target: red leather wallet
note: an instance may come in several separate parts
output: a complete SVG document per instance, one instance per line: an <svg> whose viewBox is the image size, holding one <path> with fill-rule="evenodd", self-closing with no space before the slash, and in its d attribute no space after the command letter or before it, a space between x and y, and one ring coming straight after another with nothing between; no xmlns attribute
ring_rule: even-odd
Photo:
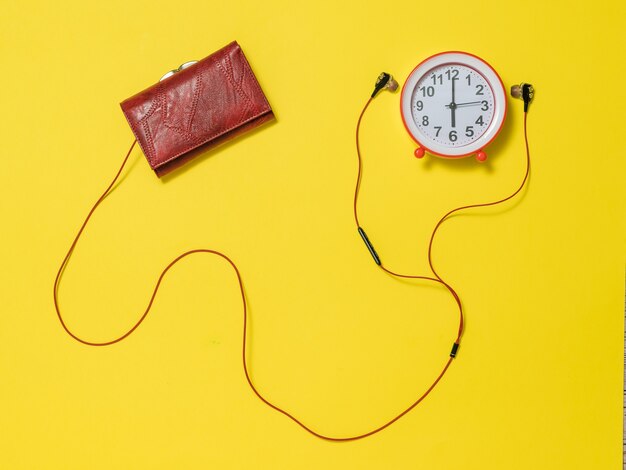
<svg viewBox="0 0 626 470"><path fill-rule="evenodd" d="M237 41L232 43L192 65L168 73L160 82L123 101L120 106L139 144L151 167L159 177L175 169L201 152L248 131L274 118L272 110Z"/></svg>

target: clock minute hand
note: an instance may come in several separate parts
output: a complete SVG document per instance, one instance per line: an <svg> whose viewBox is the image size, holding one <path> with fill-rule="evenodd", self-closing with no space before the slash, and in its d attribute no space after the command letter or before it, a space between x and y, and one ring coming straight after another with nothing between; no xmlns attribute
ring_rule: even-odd
<svg viewBox="0 0 626 470"><path fill-rule="evenodd" d="M454 107L458 108L459 107L472 106L477 105L482 103L482 101L475 101L471 102L468 102L455 104ZM453 106L450 105L447 105L445 106L449 108Z"/></svg>

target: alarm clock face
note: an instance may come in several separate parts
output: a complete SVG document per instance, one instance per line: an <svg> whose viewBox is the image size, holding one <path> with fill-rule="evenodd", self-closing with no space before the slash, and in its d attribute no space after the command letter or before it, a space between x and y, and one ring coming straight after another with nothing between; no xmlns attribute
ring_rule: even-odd
<svg viewBox="0 0 626 470"><path fill-rule="evenodd" d="M497 134L502 126L506 112L506 97L502 83L498 75L487 63L472 55L459 52L450 52L433 56L416 67L407 80L403 88L401 100L402 115L406 128L423 149L416 151L416 156L422 156L425 151L441 156L455 158L477 153L480 160L485 158L484 148Z"/></svg>

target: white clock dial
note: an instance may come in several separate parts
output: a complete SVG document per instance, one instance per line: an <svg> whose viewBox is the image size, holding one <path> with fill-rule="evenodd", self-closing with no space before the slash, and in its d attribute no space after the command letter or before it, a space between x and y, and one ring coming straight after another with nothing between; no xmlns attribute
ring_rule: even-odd
<svg viewBox="0 0 626 470"><path fill-rule="evenodd" d="M446 64L431 69L418 81L411 98L411 112L414 123L430 141L449 147L463 147L477 140L484 134L493 118L494 110L494 98L492 89L483 76L475 70L467 66L456 64Z"/></svg>
<svg viewBox="0 0 626 470"><path fill-rule="evenodd" d="M506 112L506 96L502 82L496 72L483 60L473 55L461 52L447 52L432 56L417 66L409 76L402 90L401 105L402 117L408 131L421 147L416 152L416 156L421 157L427 152L440 156L454 158L463 157L476 153L476 158L483 161L486 157L484 149L495 137L502 127Z"/></svg>

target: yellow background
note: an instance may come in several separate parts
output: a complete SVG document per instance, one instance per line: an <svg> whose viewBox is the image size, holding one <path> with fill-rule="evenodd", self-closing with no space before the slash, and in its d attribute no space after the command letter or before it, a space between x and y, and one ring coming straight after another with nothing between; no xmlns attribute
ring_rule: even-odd
<svg viewBox="0 0 626 470"><path fill-rule="evenodd" d="M623 2L542 1L350 2L14 2L3 0L0 18L1 98L0 139L1 164L0 467L8 469L172 468L615 469L621 465L624 250L625 9ZM204 254L186 259L170 272L146 322L126 341L104 349L77 344L62 331L52 307L52 278L89 208L113 176L133 137L117 104L185 61L205 56L234 39L240 42L278 118L275 124L203 157L164 181L156 178L136 148L122 182L96 213L69 266L60 289L61 306L73 331L90 340L106 340L124 332L144 309L159 271L181 251L202 247L225 251L242 270L251 312L250 365L258 390L320 432L340 436L366 432L394 416L421 394L444 364L456 331L457 312L453 301L439 286L395 281L376 268L354 228L350 209L357 166L353 136L356 119L380 71L390 71L402 83L414 66L431 54L463 49L490 61L507 86L527 80L538 90L528 118L533 174L521 198L500 207L476 210L446 222L436 241L434 260L441 274L459 291L466 309L467 326L459 354L442 382L421 405L386 431L361 441L339 445L316 439L256 399L245 382L240 360L241 308L234 275L225 261ZM426 246L433 225L445 211L462 204L488 201L507 195L519 184L524 166L521 102L509 99L510 113L486 163L412 158L414 145L404 129L398 112L399 93L376 98L361 127L364 165L360 218L386 265L399 271L427 275Z"/></svg>

